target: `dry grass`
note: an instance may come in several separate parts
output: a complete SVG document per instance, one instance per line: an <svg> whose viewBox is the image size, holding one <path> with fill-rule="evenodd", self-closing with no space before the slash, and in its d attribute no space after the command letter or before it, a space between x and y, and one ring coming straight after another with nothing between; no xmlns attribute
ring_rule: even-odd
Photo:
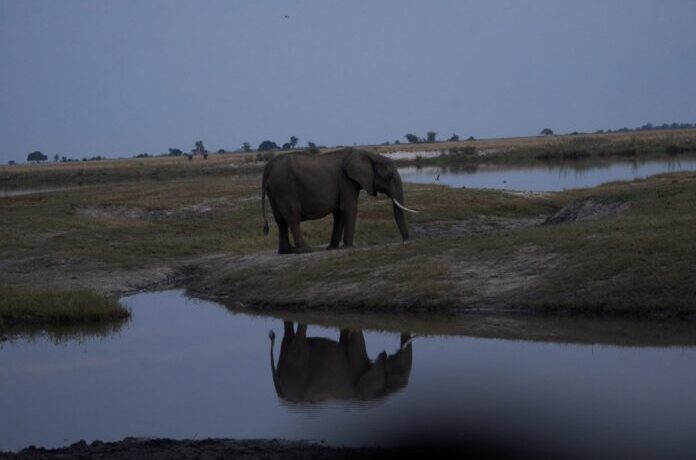
<svg viewBox="0 0 696 460"><path fill-rule="evenodd" d="M225 167L232 155L211 155L208 161L164 158L24 167L16 170L34 184L57 171L73 178L81 170L89 187L0 199L0 281L28 280L35 273L48 281L69 269L86 272L98 267L119 267L122 271L158 264L172 266L215 254L231 258L263 252L266 262L226 269L226 286L219 287L247 303L284 305L304 308L399 309L427 310L460 309L530 309L547 311L693 313L696 296L696 249L692 234L696 224L696 175L687 173L662 176L642 181L606 185L596 189L525 197L497 191L406 184L406 204L425 211L408 219L415 239L403 245L393 219L389 201L361 196L355 251L320 252L305 256L276 256L276 227L267 238L261 232L259 164L239 162L237 168ZM632 203L624 213L586 222L529 227L573 200L590 199L597 202ZM308 243L319 249L327 245L331 230L331 218L301 224ZM639 134L643 143L675 132L608 134L623 141ZM552 143L553 139L535 138L518 142ZM593 143L595 137L588 137L579 143ZM156 176L140 173L141 166Z"/></svg>
<svg viewBox="0 0 696 460"><path fill-rule="evenodd" d="M622 213L582 222L508 229L475 235L426 238L405 244L387 245L345 253L330 257L319 255L303 256L280 265L273 263L231 271L227 278L234 294L246 304L283 306L290 308L434 311L469 310L525 310L594 313L636 313L656 315L696 314L696 240L692 237L696 223L696 173L683 173L627 183L611 184L594 189L556 195L560 201L592 199L597 202L631 202L630 207Z"/></svg>

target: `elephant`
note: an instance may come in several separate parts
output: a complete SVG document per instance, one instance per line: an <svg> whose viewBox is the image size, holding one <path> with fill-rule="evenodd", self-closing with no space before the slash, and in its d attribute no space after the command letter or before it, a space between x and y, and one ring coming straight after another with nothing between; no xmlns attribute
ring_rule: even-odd
<svg viewBox="0 0 696 460"><path fill-rule="evenodd" d="M374 196L381 192L392 198L394 218L404 241L409 237L404 212L418 212L404 206L402 181L395 165L389 158L367 151L348 148L319 154L299 153L281 154L270 160L264 168L262 183L262 196L263 232L267 235L269 231L265 208L266 194L269 200L279 233L278 254L311 252L300 230L300 221L319 219L329 214L333 214L333 229L328 249L338 249L342 235L344 248L352 248L356 222L358 197L361 189ZM295 246L291 246L288 234L288 228L292 233Z"/></svg>
<svg viewBox="0 0 696 460"><path fill-rule="evenodd" d="M351 400L366 401L380 399L405 387L408 383L412 365L412 337L410 333L401 333L399 350L393 354L381 353L375 361L371 361L367 354L362 331L341 330L338 342L326 338L306 337L306 324L298 324L296 331L292 322L284 320L284 332L277 367L274 358L275 332L268 333L271 340L270 358L273 381L277 395L284 400L293 403L318 403L329 400Z"/></svg>

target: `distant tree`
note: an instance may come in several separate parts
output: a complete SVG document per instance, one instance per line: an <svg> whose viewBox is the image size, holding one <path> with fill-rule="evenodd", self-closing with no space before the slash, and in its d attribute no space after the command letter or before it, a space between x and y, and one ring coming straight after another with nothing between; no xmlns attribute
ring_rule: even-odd
<svg viewBox="0 0 696 460"><path fill-rule="evenodd" d="M269 140L265 140L258 146L257 150L260 151L267 151L277 149L279 148L277 144L274 142Z"/></svg>
<svg viewBox="0 0 696 460"><path fill-rule="evenodd" d="M247 153L252 151L250 144L248 142L244 142L242 145L242 150Z"/></svg>
<svg viewBox="0 0 696 460"><path fill-rule="evenodd" d="M172 156L179 156L183 155L183 153L180 149L176 148L169 148L169 155Z"/></svg>
<svg viewBox="0 0 696 460"><path fill-rule="evenodd" d="M459 141L459 137L458 135L453 133L453 135L449 138L449 142L455 142Z"/></svg>
<svg viewBox="0 0 696 460"><path fill-rule="evenodd" d="M200 141L200 140L195 142L195 144L194 148L191 152L195 155L196 154L205 155L207 154L207 150L205 149L203 141Z"/></svg>
<svg viewBox="0 0 696 460"><path fill-rule="evenodd" d="M408 133L403 136L407 139L407 141L410 143L414 144L419 142L419 138L415 135L411 133Z"/></svg>
<svg viewBox="0 0 696 460"><path fill-rule="evenodd" d="M66 156L62 156L61 159L62 162L66 162L69 161L67 157Z"/></svg>
<svg viewBox="0 0 696 460"><path fill-rule="evenodd" d="M146 152L144 153L143 153L136 155L136 158L147 158L151 156Z"/></svg>
<svg viewBox="0 0 696 460"><path fill-rule="evenodd" d="M296 147L297 143L299 140L300 139L295 136L291 136L290 139L290 148L294 149Z"/></svg>
<svg viewBox="0 0 696 460"><path fill-rule="evenodd" d="M54 156L54 161L57 162L59 161L59 156L60 155L56 154Z"/></svg>
<svg viewBox="0 0 696 460"><path fill-rule="evenodd" d="M225 150L221 148L222 149L220 149L216 152L219 154L224 154L225 152Z"/></svg>
<svg viewBox="0 0 696 460"><path fill-rule="evenodd" d="M540 134L544 136L546 136L553 135L554 133L552 129L548 128L545 128L541 130Z"/></svg>
<svg viewBox="0 0 696 460"><path fill-rule="evenodd" d="M467 139L467 141L475 141L476 139L475 140L474 136L469 136Z"/></svg>
<svg viewBox="0 0 696 460"><path fill-rule="evenodd" d="M399 145L400 143L399 139L396 139L394 142L395 145Z"/></svg>
<svg viewBox="0 0 696 460"><path fill-rule="evenodd" d="M16 165L16 162L13 160L9 160L8 163L8 165L13 166L11 165Z"/></svg>
<svg viewBox="0 0 696 460"><path fill-rule="evenodd" d="M37 163L43 161L47 161L48 157L39 151L33 151L28 155L27 160L28 161L32 161Z"/></svg>
<svg viewBox="0 0 696 460"><path fill-rule="evenodd" d="M434 143L432 142L436 142L436 140L437 132L431 131L430 131L426 133L427 138L427 142Z"/></svg>
<svg viewBox="0 0 696 460"><path fill-rule="evenodd" d="M314 142L309 141L308 143L307 152L312 153L319 153L320 150Z"/></svg>
<svg viewBox="0 0 696 460"><path fill-rule="evenodd" d="M291 144L288 142L284 143L281 148L283 149L281 150L290 150L291 148Z"/></svg>

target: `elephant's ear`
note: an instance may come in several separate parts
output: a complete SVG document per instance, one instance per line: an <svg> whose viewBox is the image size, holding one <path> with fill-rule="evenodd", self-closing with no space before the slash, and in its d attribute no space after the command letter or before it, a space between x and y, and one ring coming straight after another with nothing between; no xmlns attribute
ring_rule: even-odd
<svg viewBox="0 0 696 460"><path fill-rule="evenodd" d="M372 162L368 155L361 152L352 152L344 161L344 171L349 178L359 183L362 188L365 189L368 194L376 196L376 192L374 188L374 170Z"/></svg>

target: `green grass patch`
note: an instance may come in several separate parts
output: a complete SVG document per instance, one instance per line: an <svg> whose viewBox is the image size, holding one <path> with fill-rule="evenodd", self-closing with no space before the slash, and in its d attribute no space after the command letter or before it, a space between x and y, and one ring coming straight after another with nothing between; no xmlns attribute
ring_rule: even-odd
<svg viewBox="0 0 696 460"><path fill-rule="evenodd" d="M74 323L107 322L122 320L130 316L130 312L119 303L115 298L107 297L86 289L66 290L43 290L15 287L0 287L0 325L13 326L19 324L55 324Z"/></svg>

